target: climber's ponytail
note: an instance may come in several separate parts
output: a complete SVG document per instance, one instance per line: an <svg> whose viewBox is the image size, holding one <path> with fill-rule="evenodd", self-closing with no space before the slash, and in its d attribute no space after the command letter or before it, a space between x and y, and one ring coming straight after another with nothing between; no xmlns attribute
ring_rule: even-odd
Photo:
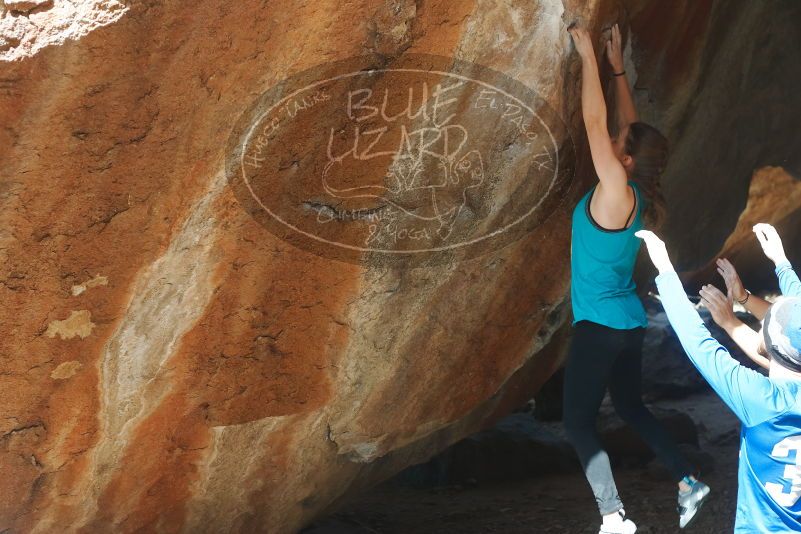
<svg viewBox="0 0 801 534"><path fill-rule="evenodd" d="M646 228L653 230L658 230L664 221L666 213L666 203L661 190L660 176L663 172L667 163L668 153L668 141L656 128L641 122L630 123L629 131L625 142L625 153L631 156L634 162L631 172L632 179L637 183L645 201L644 219Z"/></svg>

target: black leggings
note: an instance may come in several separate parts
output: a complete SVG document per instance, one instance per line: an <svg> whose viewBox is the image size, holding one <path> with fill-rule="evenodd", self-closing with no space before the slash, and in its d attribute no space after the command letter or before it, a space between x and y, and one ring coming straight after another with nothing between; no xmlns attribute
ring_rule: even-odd
<svg viewBox="0 0 801 534"><path fill-rule="evenodd" d="M623 507L615 485L608 456L601 444L596 427L596 417L607 387L616 412L625 422L634 428L671 472L677 482L694 471L677 447L673 440L644 405L641 396L641 354L645 328L623 330L612 328L585 320L576 322L565 372L564 401L564 421L568 438L578 454L602 515L612 514Z"/></svg>

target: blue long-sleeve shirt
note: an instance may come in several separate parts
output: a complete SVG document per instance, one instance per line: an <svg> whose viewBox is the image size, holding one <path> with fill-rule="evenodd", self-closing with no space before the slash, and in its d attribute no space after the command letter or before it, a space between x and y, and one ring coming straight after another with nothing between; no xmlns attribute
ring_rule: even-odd
<svg viewBox="0 0 801 534"><path fill-rule="evenodd" d="M792 267L789 261L785 261L776 265L776 273L778 278L780 289L783 295L788 296L801 296L801 282Z"/></svg>
<svg viewBox="0 0 801 534"><path fill-rule="evenodd" d="M687 298L678 276L672 272L660 274L656 279L658 290L669 320L689 358L718 395L742 422L738 476L738 496L735 529L735 533L801 532L801 382L790 379L769 378L737 362L721 344L713 338L697 311ZM777 265L776 271L783 294L801 296L801 283L789 263Z"/></svg>

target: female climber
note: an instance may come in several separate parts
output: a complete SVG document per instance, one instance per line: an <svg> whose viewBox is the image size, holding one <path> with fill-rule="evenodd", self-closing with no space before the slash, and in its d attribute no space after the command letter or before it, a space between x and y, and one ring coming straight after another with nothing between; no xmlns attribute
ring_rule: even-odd
<svg viewBox="0 0 801 534"><path fill-rule="evenodd" d="M625 74L619 27L615 25L606 46L606 54L614 75L616 120L614 134L611 138L607 126L607 111L591 37L586 29L574 26L568 28L582 63L582 111L593 163L599 182L578 202L572 217L571 262L571 292L574 329L565 372L564 399L564 422L568 438L578 455L602 516L599 534L636 532L636 525L626 517L613 477L608 456L601 444L596 428L596 417L607 387L617 414L636 430L670 471L679 486L678 505L680 528L687 526L709 493L709 488L693 476L694 469L682 455L673 440L644 405L641 396L641 353L647 318L632 278L640 243L634 233L645 227L658 228L664 215L664 200L660 191L659 178L667 162L668 142L658 130L639 121Z"/></svg>

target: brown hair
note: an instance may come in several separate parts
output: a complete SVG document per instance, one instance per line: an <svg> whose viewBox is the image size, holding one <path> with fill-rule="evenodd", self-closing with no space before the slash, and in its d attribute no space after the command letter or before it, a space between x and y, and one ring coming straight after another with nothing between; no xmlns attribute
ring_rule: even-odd
<svg viewBox="0 0 801 534"><path fill-rule="evenodd" d="M669 149L668 140L655 128L643 122L635 122L630 124L628 134L625 141L625 153L631 156L634 162L631 174L633 179L637 184L646 202L644 214L645 226L654 230L659 229L664 221L666 213L666 203L661 188L660 178L667 164Z"/></svg>

